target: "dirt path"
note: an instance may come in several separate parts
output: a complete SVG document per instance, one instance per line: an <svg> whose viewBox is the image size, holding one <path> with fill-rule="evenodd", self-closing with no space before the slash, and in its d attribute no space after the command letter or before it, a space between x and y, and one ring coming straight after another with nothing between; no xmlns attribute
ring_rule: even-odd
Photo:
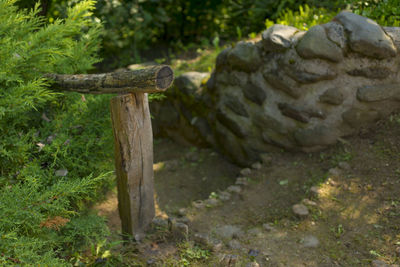
<svg viewBox="0 0 400 267"><path fill-rule="evenodd" d="M374 128L320 153L306 154L285 152L265 155L263 164L245 175L239 175L240 169L229 163L213 151L183 147L166 140L157 141L155 147L155 175L158 205L158 215L162 217L175 217L189 226L189 242L174 242L168 233L163 236L150 234L147 240L138 246L135 257L143 258L143 262L150 260L157 266L230 266L245 266L254 260L261 266L383 266L400 263L400 187L400 126L399 117L393 117ZM106 202L98 206L99 213L108 218L110 229L119 230L115 193ZM241 176L241 192L228 194L222 192L235 182L237 176ZM302 216L296 215L293 210L293 205L303 203L310 214ZM212 200L191 205L194 200L206 199L210 196ZM193 240L203 249L198 249ZM212 252L202 254L207 249ZM238 188L229 188L232 192Z"/></svg>

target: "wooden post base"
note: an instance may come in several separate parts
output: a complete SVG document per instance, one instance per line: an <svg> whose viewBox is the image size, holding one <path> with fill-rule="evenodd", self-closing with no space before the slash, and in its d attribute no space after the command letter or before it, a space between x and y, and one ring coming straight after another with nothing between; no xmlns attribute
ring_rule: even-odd
<svg viewBox="0 0 400 267"><path fill-rule="evenodd" d="M117 96L111 99L111 115L114 133L115 149L115 158L118 194L118 205L122 228L122 233L126 235L135 236L143 233L151 222L155 215L154 196L153 150L153 141L150 116L147 93L131 93Z"/></svg>

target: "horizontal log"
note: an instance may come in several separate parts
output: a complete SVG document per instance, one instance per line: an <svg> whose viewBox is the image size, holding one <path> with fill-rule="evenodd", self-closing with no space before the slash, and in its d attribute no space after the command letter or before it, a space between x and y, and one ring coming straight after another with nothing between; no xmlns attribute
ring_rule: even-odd
<svg viewBox="0 0 400 267"><path fill-rule="evenodd" d="M56 74L46 74L45 77L52 80L51 89L61 91L66 91L95 94L122 93L152 93L165 91L172 83L174 78L173 71L169 66L162 65L136 70L123 70L110 73L96 74L78 74L74 75Z"/></svg>

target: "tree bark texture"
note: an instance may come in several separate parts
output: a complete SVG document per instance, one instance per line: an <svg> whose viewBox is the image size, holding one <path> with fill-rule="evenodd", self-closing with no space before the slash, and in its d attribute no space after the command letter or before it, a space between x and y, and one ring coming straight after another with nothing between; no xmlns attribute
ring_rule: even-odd
<svg viewBox="0 0 400 267"><path fill-rule="evenodd" d="M168 66L162 65L136 70L123 70L110 73L96 74L78 74L74 75L56 74L46 74L45 77L53 81L53 82L50 88L59 91L71 91L75 92L96 94L119 93L146 93L163 92L172 84L174 77L172 69Z"/></svg>
<svg viewBox="0 0 400 267"><path fill-rule="evenodd" d="M118 204L121 220L123 233L132 236L143 233L147 227L155 216L154 197L153 150L153 142L151 124L147 94L144 93L119 95L111 99L111 114L113 126L115 145L115 158L118 193Z"/></svg>

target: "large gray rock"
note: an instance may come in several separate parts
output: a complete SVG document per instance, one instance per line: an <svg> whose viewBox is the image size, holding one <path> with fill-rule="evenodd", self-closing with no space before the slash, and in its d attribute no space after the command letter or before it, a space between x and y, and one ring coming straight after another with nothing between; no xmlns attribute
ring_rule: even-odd
<svg viewBox="0 0 400 267"><path fill-rule="evenodd" d="M333 105L338 105L342 104L344 100L344 96L340 89L336 87L334 87L326 90L319 98L319 99L321 102Z"/></svg>
<svg viewBox="0 0 400 267"><path fill-rule="evenodd" d="M331 129L322 125L320 125L313 128L300 129L295 132L294 136L296 140L300 145L304 147L323 146L334 144L339 136L339 132L335 129Z"/></svg>
<svg viewBox="0 0 400 267"><path fill-rule="evenodd" d="M350 109L343 113L342 117L345 122L349 125L355 128L358 128L364 125L367 125L377 121L379 118L379 112L375 110L365 109L354 107L350 108Z"/></svg>
<svg viewBox="0 0 400 267"><path fill-rule="evenodd" d="M377 85L365 86L358 88L357 93L357 98L358 100L367 102L380 101L400 96L400 84L384 84L382 85Z"/></svg>
<svg viewBox="0 0 400 267"><path fill-rule="evenodd" d="M238 99L238 97L232 94L227 94L224 99L223 101L228 108L238 115L245 117L249 117L249 115L244 104Z"/></svg>
<svg viewBox="0 0 400 267"><path fill-rule="evenodd" d="M353 51L361 54L367 56L381 59L393 57L396 55L396 48L393 43L391 39L376 22L372 20L358 15L350 12L343 11L334 18L334 20L342 24L346 31L350 34L349 41L350 47Z"/></svg>
<svg viewBox="0 0 400 267"><path fill-rule="evenodd" d="M383 27L383 28L387 34L388 35L391 37L398 51L400 50L400 28L398 27Z"/></svg>
<svg viewBox="0 0 400 267"><path fill-rule="evenodd" d="M374 67L357 68L346 72L350 75L355 76L361 76L372 79L383 79L389 76L392 72L389 68L385 67L378 67L372 66Z"/></svg>
<svg viewBox="0 0 400 267"><path fill-rule="evenodd" d="M247 124L244 118L242 117L238 117L231 113L226 109L224 107L220 107L222 108L219 108L216 115L218 120L227 128L238 137L243 138L248 135L248 129L246 129L246 124Z"/></svg>
<svg viewBox="0 0 400 267"><path fill-rule="evenodd" d="M320 58L329 60L335 62L340 62L343 58L343 53L341 48L327 38L325 30L322 26L318 25L311 27L308 31L300 41L296 47L296 49L299 55L304 58Z"/></svg>
<svg viewBox="0 0 400 267"><path fill-rule="evenodd" d="M257 70L261 64L260 54L257 47L253 44L248 42L238 42L235 47L228 52L227 59L228 63L231 68L247 72L249 72Z"/></svg>
<svg viewBox="0 0 400 267"><path fill-rule="evenodd" d="M280 90L284 92L290 96L296 99L300 98L303 93L301 89L298 85L296 81L286 75L278 70L279 69L271 69L273 70L268 70L263 72L263 76L268 83L274 88Z"/></svg>
<svg viewBox="0 0 400 267"><path fill-rule="evenodd" d="M194 95L200 88L202 83L209 75L209 73L192 72L188 72L179 76L175 79L174 84L181 93L188 95Z"/></svg>
<svg viewBox="0 0 400 267"><path fill-rule="evenodd" d="M312 60L297 60L290 61L288 62L282 62L281 64L283 72L293 79L299 83L304 84L314 83L320 81L327 80L331 80L337 77L337 73L332 67L327 64L317 60L316 61Z"/></svg>
<svg viewBox="0 0 400 267"><path fill-rule="evenodd" d="M262 41L263 47L266 52L275 52L282 51L291 47L291 39L294 34L300 30L296 28L289 26L276 24L270 27L265 31L262 34Z"/></svg>
<svg viewBox="0 0 400 267"><path fill-rule="evenodd" d="M267 96L264 90L258 86L253 84L254 83L248 83L242 87L242 90L245 97L251 101L259 105L262 105Z"/></svg>
<svg viewBox="0 0 400 267"><path fill-rule="evenodd" d="M345 48L346 44L346 37L344 31L344 29L342 25L336 22L328 22L330 23L323 24L322 27L324 27L327 36L329 40L330 40L341 48Z"/></svg>

